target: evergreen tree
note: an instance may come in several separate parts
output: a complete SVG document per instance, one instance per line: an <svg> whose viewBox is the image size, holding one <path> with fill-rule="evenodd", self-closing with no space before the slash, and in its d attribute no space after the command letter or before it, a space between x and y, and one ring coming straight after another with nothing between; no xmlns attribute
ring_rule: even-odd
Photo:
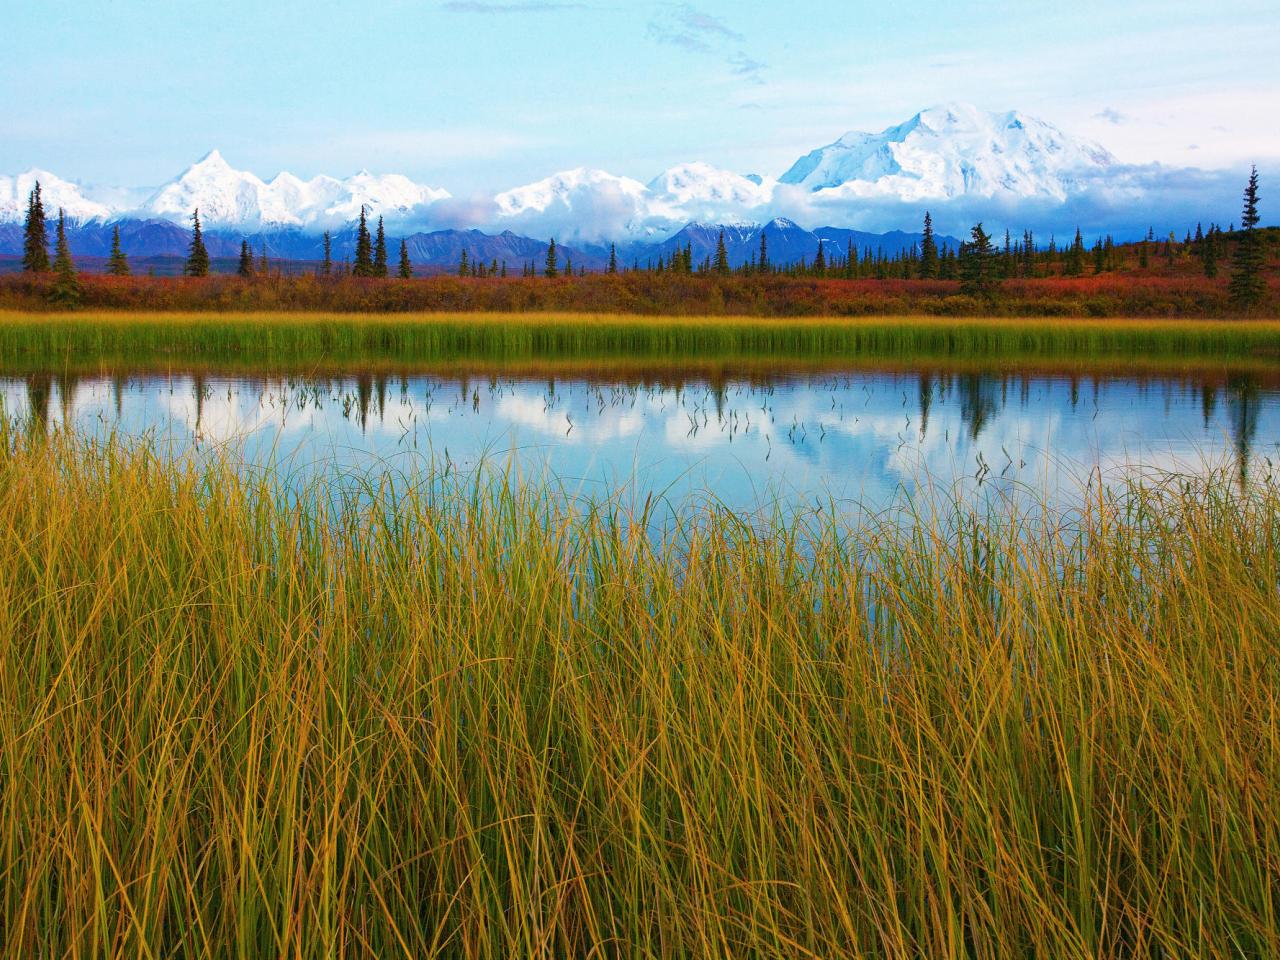
<svg viewBox="0 0 1280 960"><path fill-rule="evenodd" d="M410 279L412 276L412 266L408 253L406 241L401 238L399 250L399 260L398 275L400 279Z"/></svg>
<svg viewBox="0 0 1280 960"><path fill-rule="evenodd" d="M65 229L65 217L63 211L59 209L53 270L55 274L55 280L50 292L50 300L56 304L65 308L73 308L79 303L81 296L81 288L70 252Z"/></svg>
<svg viewBox="0 0 1280 960"><path fill-rule="evenodd" d="M127 258L122 249L118 224L113 226L113 232L111 250L107 265L107 274L114 276L130 276L130 270Z"/></svg>
<svg viewBox="0 0 1280 960"><path fill-rule="evenodd" d="M555 239L551 238L546 256L544 273L545 277L553 279L558 276L556 245Z"/></svg>
<svg viewBox="0 0 1280 960"><path fill-rule="evenodd" d="M332 271L332 246L331 235L329 231L323 232L323 256L321 268L322 274L326 276L330 275Z"/></svg>
<svg viewBox="0 0 1280 960"><path fill-rule="evenodd" d="M500 275L501 279L506 279L508 275L507 270L507 264L505 259L501 262Z"/></svg>
<svg viewBox="0 0 1280 960"><path fill-rule="evenodd" d="M992 260L993 249L990 235L983 230L983 226L980 221L972 228L969 242L964 247L964 261L962 269L962 288L967 294L989 297L993 292L997 282L994 272Z"/></svg>
<svg viewBox="0 0 1280 960"><path fill-rule="evenodd" d="M616 250L616 245L611 243L607 272L610 274L617 274L618 270Z"/></svg>
<svg viewBox="0 0 1280 960"><path fill-rule="evenodd" d="M355 257L351 275L358 277L365 277L372 276L374 267L373 262L372 243L367 223L366 207L362 204L358 224Z"/></svg>
<svg viewBox="0 0 1280 960"><path fill-rule="evenodd" d="M1258 204L1259 196L1258 190L1259 182L1256 164L1252 169L1244 194L1241 227L1232 262L1232 273L1229 286L1231 302L1237 306L1247 308L1257 304L1266 293L1266 285L1262 274L1264 255L1261 236L1256 229L1259 222Z"/></svg>
<svg viewBox="0 0 1280 960"><path fill-rule="evenodd" d="M1212 279L1217 277L1218 271L1217 263L1218 259L1218 240L1215 229L1211 226L1207 236L1203 240L1201 255L1204 273L1206 277Z"/></svg>
<svg viewBox="0 0 1280 960"><path fill-rule="evenodd" d="M571 278L574 276L571 258L567 257L565 266L564 275L567 278Z"/></svg>
<svg viewBox="0 0 1280 960"><path fill-rule="evenodd" d="M38 180L29 196L29 203L24 232L23 267L26 272L47 272L50 268L46 220L42 199L41 188Z"/></svg>
<svg viewBox="0 0 1280 960"><path fill-rule="evenodd" d="M267 246L265 239L263 241L259 263L259 270L263 276L269 275L269 262Z"/></svg>
<svg viewBox="0 0 1280 960"><path fill-rule="evenodd" d="M1092 250L1093 256L1093 271L1095 275L1099 275L1104 272L1105 266L1105 250L1102 240L1098 238Z"/></svg>
<svg viewBox="0 0 1280 960"><path fill-rule="evenodd" d="M923 234L920 246L919 276L923 279L930 279L936 276L938 272L938 252L930 212L926 211L923 228Z"/></svg>
<svg viewBox="0 0 1280 960"><path fill-rule="evenodd" d="M383 218L379 215L374 251L373 276L383 278L388 277L388 253L384 229Z"/></svg>
<svg viewBox="0 0 1280 960"><path fill-rule="evenodd" d="M238 271L238 275L245 278L251 277L253 273L253 268L252 255L248 244L247 239L242 239L242 244L239 258Z"/></svg>
<svg viewBox="0 0 1280 960"><path fill-rule="evenodd" d="M202 277L207 275L209 271L209 256L203 240L203 235L197 208L193 213L193 232L185 268L186 275L194 277Z"/></svg>
<svg viewBox="0 0 1280 960"><path fill-rule="evenodd" d="M717 245L714 258L713 268L716 273L722 275L727 275L730 271L729 263L725 241L725 236L722 228L719 232Z"/></svg>
<svg viewBox="0 0 1280 960"><path fill-rule="evenodd" d="M765 231L762 227L760 235L760 248L758 262L758 269L762 272L768 272L770 266L768 257L766 235Z"/></svg>
<svg viewBox="0 0 1280 960"><path fill-rule="evenodd" d="M458 269L458 277L466 277L471 274L471 270L468 259L468 252L464 247L461 252Z"/></svg>
<svg viewBox="0 0 1280 960"><path fill-rule="evenodd" d="M1074 239L1068 252L1065 272L1071 276L1080 276L1084 270L1084 245L1081 230L1077 227Z"/></svg>

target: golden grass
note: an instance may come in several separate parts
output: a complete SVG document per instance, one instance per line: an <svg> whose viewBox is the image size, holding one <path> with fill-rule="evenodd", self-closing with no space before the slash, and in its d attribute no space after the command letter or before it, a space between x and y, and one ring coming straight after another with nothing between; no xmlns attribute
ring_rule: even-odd
<svg viewBox="0 0 1280 960"><path fill-rule="evenodd" d="M919 317L762 319L745 317L650 317L608 314L429 314L409 315L76 313L47 315L0 313L0 375L152 369L231 369L255 366L297 370L348 367L419 369L471 365L482 368L575 364L587 368L613 364L644 366L862 366L986 364L994 370L1003 366L1060 365L1066 368L1121 364L1160 369L1280 367L1280 323L1272 321L935 319Z"/></svg>
<svg viewBox="0 0 1280 960"><path fill-rule="evenodd" d="M1242 495L1228 481L1166 478L1110 494L1094 489L1079 513L998 503L983 512L919 503L852 527L826 514L748 519L715 509L687 510L655 533L656 508L568 502L552 489L432 477L394 487L373 477L346 498L320 486L292 494L280 477L245 477L230 463L163 462L147 449L6 435L0 449L0 951L4 956L279 957L1266 957L1279 955L1280 787L1280 488L1268 482Z"/></svg>

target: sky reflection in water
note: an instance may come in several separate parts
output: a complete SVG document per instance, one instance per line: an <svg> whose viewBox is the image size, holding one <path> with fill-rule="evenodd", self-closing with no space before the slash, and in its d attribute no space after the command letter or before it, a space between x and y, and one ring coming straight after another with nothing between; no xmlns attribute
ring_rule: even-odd
<svg viewBox="0 0 1280 960"><path fill-rule="evenodd" d="M1078 490L1079 478L1095 467L1107 474L1128 467L1203 471L1207 463L1265 471L1280 453L1280 391L1246 375L1207 379L859 372L773 379L626 383L418 375L314 380L180 375L70 380L50 375L0 381L5 415L50 427L68 422L89 435L149 435L180 450L230 444L251 463L276 462L302 478L323 470L331 477L389 469L411 473L431 462L467 472L482 462L512 466L524 477L552 474L573 490L603 496L625 484L632 494L665 493L676 499L708 492L733 508L747 509L776 498L793 505L832 497L875 508L928 477L945 485L961 479L968 489L1026 488L1056 497Z"/></svg>

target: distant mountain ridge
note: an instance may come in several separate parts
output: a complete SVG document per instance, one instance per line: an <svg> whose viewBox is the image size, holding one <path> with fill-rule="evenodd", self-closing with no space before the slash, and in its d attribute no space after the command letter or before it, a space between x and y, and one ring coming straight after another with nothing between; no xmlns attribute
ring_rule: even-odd
<svg viewBox="0 0 1280 960"><path fill-rule="evenodd" d="M781 217L764 224L688 224L665 240L617 245L616 250L621 267L650 266L689 246L697 264L715 253L721 229L725 234L726 249L732 266L738 267L758 257L761 233L765 234L769 260L778 266L812 260L820 242L826 245L827 254L843 257L850 241L861 256L867 251L893 256L920 244L921 234L898 231L880 234L826 226L811 232ZM387 236L393 258L400 239L404 239L412 263L419 271L446 272L456 269L464 249L470 262L505 264L511 274L530 262L539 273L545 265L549 242L506 231L493 235L479 230L449 229ZM113 231L119 228L122 248L131 258L185 257L190 245L191 230L168 221L128 219L110 222L93 221L68 227L68 242L74 257L105 260L110 251ZM215 229L204 231L205 244L213 258L238 258L241 242L247 240L256 260L265 250L271 261L316 262L323 257L323 243L319 236L294 228L262 231L252 234ZM609 245L557 245L562 268L566 260L592 271L605 269L609 258ZM346 227L331 234L331 254L336 265L355 256L356 230ZM20 257L23 240L21 224L0 224L0 257ZM937 236L939 245L959 245L955 237Z"/></svg>
<svg viewBox="0 0 1280 960"><path fill-rule="evenodd" d="M61 207L73 223L162 220L186 226L197 207L207 228L250 236L296 230L312 236L349 227L363 207L400 236L454 229L477 229L490 236L552 237L583 249L663 243L688 224L759 224L781 219L807 225L841 223L871 235L914 225L928 208L941 229L957 233L984 219L989 226L1061 230L1103 221L1109 211L1125 211L1146 230L1155 205L1198 208L1209 189L1219 190L1224 182L1197 171L1125 166L1099 144L1066 134L1048 122L1017 111L990 113L965 103L945 103L877 133L853 131L801 156L777 177L738 173L700 160L676 164L646 181L582 165L489 194L457 198L445 187L423 184L401 175L360 172L342 179L321 174L306 180L284 171L269 179L232 167L216 149L156 190L89 187L37 169L0 178L0 224L21 222L30 188L39 178L50 217Z"/></svg>

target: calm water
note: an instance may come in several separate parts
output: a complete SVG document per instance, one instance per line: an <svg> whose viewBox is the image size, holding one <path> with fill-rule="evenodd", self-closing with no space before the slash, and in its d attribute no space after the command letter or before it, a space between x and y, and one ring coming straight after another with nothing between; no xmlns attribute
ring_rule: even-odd
<svg viewBox="0 0 1280 960"><path fill-rule="evenodd" d="M1023 487L1060 496L1094 467L1106 474L1134 466L1203 471L1207 462L1255 477L1280 456L1280 382L1244 375L1216 379L860 372L757 380L609 382L563 379L353 376L341 379L264 379L182 375L69 380L52 375L0 380L4 414L49 429L69 422L84 433L148 435L177 449L230 445L251 463L275 462L297 475L390 469L411 472L428 463L466 471L484 462L513 467L525 476L550 474L585 492L605 494L621 485L676 497L708 490L733 507L748 508L773 499L799 503L831 497L875 506L926 477L980 488Z"/></svg>

